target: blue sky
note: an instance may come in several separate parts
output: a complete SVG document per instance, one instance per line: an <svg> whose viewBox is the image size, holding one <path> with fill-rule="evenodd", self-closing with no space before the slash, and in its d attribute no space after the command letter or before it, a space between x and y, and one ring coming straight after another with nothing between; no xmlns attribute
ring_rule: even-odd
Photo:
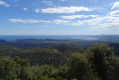
<svg viewBox="0 0 119 80"><path fill-rule="evenodd" d="M0 0L0 35L90 35L109 34L119 34L119 0Z"/></svg>

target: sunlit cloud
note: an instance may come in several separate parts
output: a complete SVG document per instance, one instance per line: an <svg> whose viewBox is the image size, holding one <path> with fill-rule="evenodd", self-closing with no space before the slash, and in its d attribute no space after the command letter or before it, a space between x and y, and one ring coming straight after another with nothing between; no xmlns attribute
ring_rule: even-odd
<svg viewBox="0 0 119 80"><path fill-rule="evenodd" d="M40 9L35 9L35 12L38 13L40 12Z"/></svg>
<svg viewBox="0 0 119 80"><path fill-rule="evenodd" d="M29 9L27 8L23 8L24 11L27 11Z"/></svg>
<svg viewBox="0 0 119 80"><path fill-rule="evenodd" d="M93 17L98 17L98 15L72 15L68 16L61 16L61 18L66 19L73 19L82 18L86 18L90 17L95 18Z"/></svg>
<svg viewBox="0 0 119 80"><path fill-rule="evenodd" d="M106 29L115 28L119 28L119 23L103 23L105 24L100 24L96 27L91 28L95 30Z"/></svg>
<svg viewBox="0 0 119 80"><path fill-rule="evenodd" d="M118 28L119 26L119 11L117 9L116 11L112 11L108 14L107 15L102 17L103 20L101 21L103 22L98 24L94 27L91 28L98 30L96 29L105 29L114 28Z"/></svg>
<svg viewBox="0 0 119 80"><path fill-rule="evenodd" d="M108 14L111 16L119 16L119 10L115 10L117 11L113 11Z"/></svg>
<svg viewBox="0 0 119 80"><path fill-rule="evenodd" d="M9 4L3 1L0 1L0 5L2 5L7 7L11 6Z"/></svg>
<svg viewBox="0 0 119 80"><path fill-rule="evenodd" d="M79 26L87 24L87 25L94 26L98 24L102 21L103 21L103 18L99 17L97 17L97 18L85 20L77 20L76 22L72 22L71 25L74 26Z"/></svg>
<svg viewBox="0 0 119 80"><path fill-rule="evenodd" d="M8 20L14 23L53 23L58 24L67 23L71 21L63 20L50 20L46 21L42 20L30 19L25 20L21 19L10 19Z"/></svg>
<svg viewBox="0 0 119 80"><path fill-rule="evenodd" d="M119 7L119 1L116 1L113 5L111 9L113 9Z"/></svg>
<svg viewBox="0 0 119 80"><path fill-rule="evenodd" d="M41 11L44 13L73 13L83 11L93 11L93 9L90 9L86 7L82 7L84 6L80 7L71 6L69 7L64 7L50 8L42 9Z"/></svg>

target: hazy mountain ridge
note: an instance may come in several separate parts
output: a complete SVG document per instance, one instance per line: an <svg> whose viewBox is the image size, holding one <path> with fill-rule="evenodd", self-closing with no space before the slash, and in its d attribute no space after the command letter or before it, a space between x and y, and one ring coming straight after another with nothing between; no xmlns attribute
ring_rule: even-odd
<svg viewBox="0 0 119 80"><path fill-rule="evenodd" d="M119 35L101 35L95 36L97 35L93 35L90 37L97 38L99 39L74 39L76 38L72 39L29 39L31 38L27 39L18 39L9 41L3 40L1 38L0 43L0 45L9 45L19 48L23 49L36 48L43 48L52 47L56 47L60 46L60 47L72 45L70 46L79 46L85 50L90 46L96 43L104 43L108 44L113 47L114 47L116 55L118 55L119 53L118 47L119 41ZM37 37L39 36L34 36ZM88 34L87 36L89 36ZM86 38L86 35L85 36Z"/></svg>

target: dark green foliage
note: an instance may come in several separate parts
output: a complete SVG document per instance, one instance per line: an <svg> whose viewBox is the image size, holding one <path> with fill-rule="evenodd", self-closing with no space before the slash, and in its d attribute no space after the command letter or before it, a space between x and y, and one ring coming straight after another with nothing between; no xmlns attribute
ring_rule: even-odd
<svg viewBox="0 0 119 80"><path fill-rule="evenodd" d="M110 62L110 68L108 72L108 77L107 75L108 79L109 80L119 80L119 57L114 57Z"/></svg>
<svg viewBox="0 0 119 80"><path fill-rule="evenodd" d="M78 46L74 46L68 45L70 46L59 46L55 48L64 54L64 55L69 57L72 53L79 53L77 52L83 53L84 51L84 49Z"/></svg>
<svg viewBox="0 0 119 80"><path fill-rule="evenodd" d="M59 66L55 71L53 75L55 77L56 76L60 76L65 79L68 77L69 66L66 64L65 65Z"/></svg>
<svg viewBox="0 0 119 80"><path fill-rule="evenodd" d="M55 70L56 69L52 66L48 65L41 65L39 68L42 75L42 76L46 76L51 77L53 74Z"/></svg>
<svg viewBox="0 0 119 80"><path fill-rule="evenodd" d="M22 67L29 67L30 65L30 63L28 59L24 59L17 56L14 58L14 61Z"/></svg>
<svg viewBox="0 0 119 80"><path fill-rule="evenodd" d="M83 49L77 46L66 46L54 47L50 48L52 47L46 48L36 48L23 50L10 46L0 46L0 56L5 56L14 58L14 57L18 56L23 58L28 59L30 60L30 64L33 65L37 65L35 64L40 65L48 64L52 65L50 64L57 66L65 64L67 61L68 56L69 56L74 52L83 52Z"/></svg>
<svg viewBox="0 0 119 80"><path fill-rule="evenodd" d="M19 54L20 57L27 58L29 59L32 65L36 65L36 64L40 65L47 64L60 65L65 63L66 61L66 60L62 54L60 53L55 49L49 49L45 48L47 49L41 48L42 49L39 48L37 49L33 49L24 51L24 53L23 54Z"/></svg>
<svg viewBox="0 0 119 80"><path fill-rule="evenodd" d="M3 80L19 80L18 76L20 73L20 66L15 63L15 62L10 59L6 58L2 57L4 58L0 58L0 79Z"/></svg>
<svg viewBox="0 0 119 80"><path fill-rule="evenodd" d="M60 48L61 47L51 48L39 48L23 50L14 47L8 46L1 46L0 49L0 55L4 56L5 55L7 57L0 57L0 80L66 80L64 79L69 80L73 79L80 80L119 80L119 58L115 56L114 57L114 52L112 47L110 47L106 44L95 44L87 50L84 55L84 53L80 53L80 48L75 47L71 46L64 47ZM17 56L17 57L14 56L18 55ZM3 55L2 53L3 51ZM74 55L73 53L74 51ZM68 58L68 62L67 60Z"/></svg>
<svg viewBox="0 0 119 80"><path fill-rule="evenodd" d="M30 63L28 59L24 59L19 57L15 57L14 60L16 63L16 64L20 66L20 74L17 76L22 80L32 80L32 73L29 71Z"/></svg>
<svg viewBox="0 0 119 80"><path fill-rule="evenodd" d="M59 76L58 76L55 78L49 78L46 76L44 76L39 79L41 80L65 80L63 79Z"/></svg>
<svg viewBox="0 0 119 80"><path fill-rule="evenodd" d="M43 76L39 79L42 80L65 80L63 79L59 76L58 76L55 78L48 78L47 76Z"/></svg>
<svg viewBox="0 0 119 80"><path fill-rule="evenodd" d="M11 57L15 56L19 53L21 53L21 49L16 48L16 47L5 45L4 46L0 46L0 56L4 56Z"/></svg>
<svg viewBox="0 0 119 80"><path fill-rule="evenodd" d="M21 67L20 74L19 73L19 78L22 80L33 80L33 74L28 70L30 69L26 67L24 68Z"/></svg>
<svg viewBox="0 0 119 80"><path fill-rule="evenodd" d="M88 55L91 55L87 57L91 58L89 59L92 65L92 67L94 71L95 72L96 72L98 76L102 78L104 80L108 79L106 77L110 67L110 62L114 56L113 50L114 49L110 47L106 44L97 44L93 45L93 46L89 48L88 53Z"/></svg>
<svg viewBox="0 0 119 80"><path fill-rule="evenodd" d="M93 80L93 76L91 75L93 75L91 71L91 66L88 61L88 60L84 54L76 53L72 55L69 59L69 73L70 71L69 76L71 76L71 78L81 80Z"/></svg>
<svg viewBox="0 0 119 80"><path fill-rule="evenodd" d="M47 64L52 64L56 66L61 65L65 63L66 63L67 60L66 59L64 55L66 55L56 49L52 48L37 48L31 49L23 50L10 46L0 46L0 56L12 57L13 58L17 56L27 59L31 60L30 61L31 66L32 65L36 65L36 64L40 65Z"/></svg>

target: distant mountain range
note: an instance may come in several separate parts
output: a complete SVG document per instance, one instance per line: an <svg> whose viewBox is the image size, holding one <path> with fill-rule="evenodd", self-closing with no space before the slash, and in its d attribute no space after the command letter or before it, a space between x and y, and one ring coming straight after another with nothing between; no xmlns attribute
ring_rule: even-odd
<svg viewBox="0 0 119 80"><path fill-rule="evenodd" d="M9 41L19 39L77 39L88 40L101 39L119 39L119 35L0 35L0 39Z"/></svg>

